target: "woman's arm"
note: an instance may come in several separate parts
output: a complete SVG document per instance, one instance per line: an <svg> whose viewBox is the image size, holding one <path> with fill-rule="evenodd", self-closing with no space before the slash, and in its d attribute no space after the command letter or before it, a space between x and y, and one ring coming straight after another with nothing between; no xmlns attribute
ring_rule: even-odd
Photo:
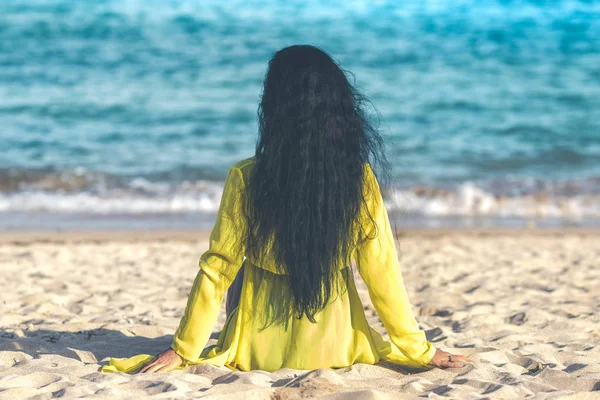
<svg viewBox="0 0 600 400"><path fill-rule="evenodd" d="M401 272L393 234L377 180L369 166L365 173L365 191L366 200L371 219L367 219L364 223L367 236L360 244L357 255L357 267L362 278L367 286L370 298L392 341L406 357L420 364L426 365L431 361L437 351L431 343L427 341L425 334L420 328L413 314Z"/></svg>
<svg viewBox="0 0 600 400"><path fill-rule="evenodd" d="M199 264L200 269L195 279L190 293L185 311L174 337L171 347L182 357L187 360L193 361L197 360L209 338L220 311L224 294L235 278L242 264L245 251L243 240L243 233L246 227L246 222L241 211L244 193L244 186L241 171L236 168L231 168L226 180L216 223L211 233L209 249L201 256Z"/></svg>
<svg viewBox="0 0 600 400"><path fill-rule="evenodd" d="M154 360L139 371L142 372L167 371L176 368L183 360L196 361L207 343L220 311L224 294L235 278L242 265L245 252L244 233L247 228L247 224L242 210L245 194L245 189L241 172L238 168L232 167L229 171L224 187L216 222L210 236L209 248L201 257L199 263L199 269L192 286L183 316L175 333L170 349L162 353Z"/></svg>
<svg viewBox="0 0 600 400"><path fill-rule="evenodd" d="M455 368L461 367L472 360L462 355L456 355L434 348L432 344L427 341L424 331L420 330L411 308L401 272L393 234L377 180L369 165L365 173L365 185L367 205L371 218L366 224L371 227L366 229L367 237L358 248L357 261L359 271L368 288L370 298L392 341L407 358L419 364Z"/></svg>

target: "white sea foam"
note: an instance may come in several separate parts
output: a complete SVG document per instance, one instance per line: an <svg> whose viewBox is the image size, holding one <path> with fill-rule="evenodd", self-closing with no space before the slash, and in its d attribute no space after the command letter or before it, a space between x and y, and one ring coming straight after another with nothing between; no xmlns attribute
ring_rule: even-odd
<svg viewBox="0 0 600 400"><path fill-rule="evenodd" d="M153 183L137 178L126 189L122 188L99 192L70 192L31 190L0 194L0 212L39 212L62 213L111 214L172 214L194 212L212 214L217 212L221 198L222 184L203 181L183 183L177 186ZM577 221L587 217L600 217L600 194L582 194L571 196L555 196L544 193L537 193L515 196L497 195L489 192L471 182L466 182L452 190L430 189L426 191L419 187L392 190L385 200L388 210L397 211L402 215L409 215L429 217L442 217L549 218L554 218Z"/></svg>
<svg viewBox="0 0 600 400"><path fill-rule="evenodd" d="M408 214L439 217L452 216L460 216L475 217L479 216L494 217L555 218L570 220L578 220L587 217L600 217L600 195L582 195L559 197L539 193L517 196L499 196L486 191L469 181L461 185L454 191L447 191L432 195L424 195L415 190L393 191L388 202L388 209L395 210Z"/></svg>

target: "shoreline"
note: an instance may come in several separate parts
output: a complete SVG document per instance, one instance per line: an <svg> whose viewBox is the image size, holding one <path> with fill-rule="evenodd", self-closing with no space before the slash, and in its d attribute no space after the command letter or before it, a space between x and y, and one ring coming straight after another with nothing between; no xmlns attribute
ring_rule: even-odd
<svg viewBox="0 0 600 400"><path fill-rule="evenodd" d="M14 213L0 212L0 232L18 233L29 232L127 232L145 233L150 232L173 232L177 235L181 232L211 231L217 218L216 213L207 212L199 213L165 213L115 214L20 212ZM425 230L429 231L436 230L450 231L455 230L489 230L496 231L506 229L510 231L535 229L580 230L591 230L600 229L600 218L595 217L573 220L554 217L539 217L535 218L519 217L499 217L482 215L474 217L454 216L436 216L414 215L388 210L388 214L393 229L401 231L406 230L411 232Z"/></svg>
<svg viewBox="0 0 600 400"><path fill-rule="evenodd" d="M71 230L66 231L48 230L0 231L0 244L41 242L52 243L101 241L120 242L142 242L164 240L168 241L189 242L205 241L209 240L210 230L204 229L202 230ZM600 236L600 228L573 227L555 228L547 228L541 227L525 228L492 227L488 228L442 227L440 228L401 228L396 231L399 238L422 237L433 238L437 237L470 236L486 237L519 236Z"/></svg>

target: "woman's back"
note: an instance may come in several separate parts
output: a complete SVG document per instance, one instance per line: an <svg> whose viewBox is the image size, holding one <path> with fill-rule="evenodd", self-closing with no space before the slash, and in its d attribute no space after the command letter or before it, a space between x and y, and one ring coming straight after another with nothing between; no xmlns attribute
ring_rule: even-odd
<svg viewBox="0 0 600 400"><path fill-rule="evenodd" d="M232 224L232 229L246 231L248 223L243 216L247 217L247 212L240 209L249 203L247 190L250 183L250 177L256 164L255 155L237 162L229 173L239 174L238 191L234 191L222 194L231 198L227 201L237 202L236 219L241 223L234 227ZM358 217L360 220L360 225L364 227L373 224L369 217L369 210L373 210L376 206L375 202L377 198L374 193L379 191L379 187L376 184L376 178L369 164L364 164L365 189L364 193L365 201L365 206ZM244 254L247 263L251 263L258 267L276 274L287 274L286 270L280 270L276 264L273 255L266 251L267 256L260 261L247 252ZM358 243L365 232L355 229L353 233L353 242ZM337 268L340 269L349 265L340 259ZM351 259L355 259L356 255L354 250L351 255ZM272 241L269 246L272 247Z"/></svg>
<svg viewBox="0 0 600 400"><path fill-rule="evenodd" d="M184 317L174 337L172 348L189 363L208 363L246 370L257 369L271 371L283 368L310 369L348 366L356 362L375 363L382 359L406 365L426 366L435 351L414 319L401 276L393 237L379 188L369 166L365 178L371 182L372 193L366 197L370 215L362 218L372 219L372 228L366 230L368 237L362 239L354 255L359 273L366 282L372 301L392 340L391 344L368 325L356 288L351 269L346 265L338 269L342 290L336 293L326 307L315 315L315 323L305 317L297 318L291 314L274 321L272 317L278 308L293 301L290 295L288 277L278 272L269 264L258 265L249 260L244 261L243 250L231 243L239 243L245 224L241 219L244 193L247 188L244 181L253 166L253 158L239 161L229 172L216 225L211 236L209 250L203 254L200 263L201 272L194 283ZM242 290L238 305L229 316L215 347L203 349L210 333L225 291L233 281L242 264L244 268Z"/></svg>

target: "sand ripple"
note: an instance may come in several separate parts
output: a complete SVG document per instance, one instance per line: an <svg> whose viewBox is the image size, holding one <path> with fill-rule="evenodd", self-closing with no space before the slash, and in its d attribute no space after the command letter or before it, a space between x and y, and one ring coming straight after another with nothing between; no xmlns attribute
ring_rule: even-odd
<svg viewBox="0 0 600 400"><path fill-rule="evenodd" d="M598 314L600 307L600 234L565 233L552 235L531 233L519 234L502 233L498 234L410 234L402 238L400 249L404 275L418 320L436 346L472 357L476 363L459 369L445 370L438 369L419 373L392 365L354 365L344 369L305 371L295 370L235 372L203 364L167 374L102 374L99 369L111 355L125 357L141 353L154 354L168 347L184 307L196 271L198 257L207 247L205 234L162 240L137 238L133 233L114 240L104 237L79 239L75 233L42 240L5 239L0 244L0 269L4 275L0 289L0 398L122 398L155 397L159 398L204 397L215 399L294 399L313 396L325 399L379 399L441 397L468 399L491 398L596 398L592 392L600 390L600 336ZM356 281L371 325L383 333L383 326L372 309L364 283ZM221 314L212 341L225 321Z"/></svg>

